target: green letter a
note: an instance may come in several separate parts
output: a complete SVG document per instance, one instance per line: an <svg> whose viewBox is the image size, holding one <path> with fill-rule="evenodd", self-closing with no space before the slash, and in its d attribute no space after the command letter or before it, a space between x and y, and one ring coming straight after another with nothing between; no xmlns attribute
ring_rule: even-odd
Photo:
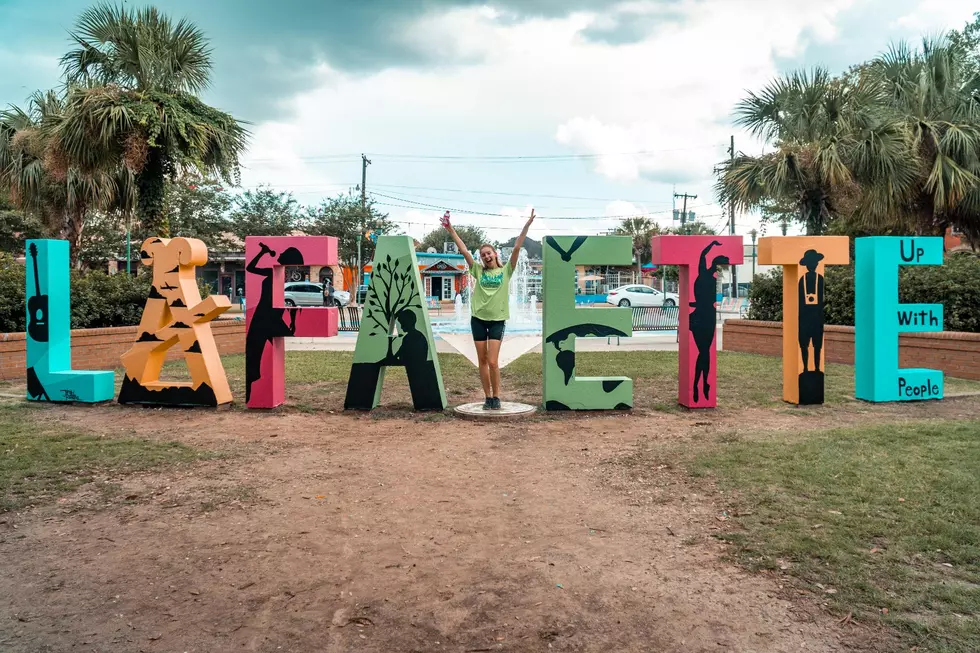
<svg viewBox="0 0 980 653"><path fill-rule="evenodd" d="M345 401L345 409L370 410L378 405L382 389L384 368L388 366L405 366L415 410L444 410L446 406L445 393L428 314L422 299L422 286L412 238L408 236L379 236L370 281L362 312L359 331ZM396 324L400 335L392 335Z"/></svg>

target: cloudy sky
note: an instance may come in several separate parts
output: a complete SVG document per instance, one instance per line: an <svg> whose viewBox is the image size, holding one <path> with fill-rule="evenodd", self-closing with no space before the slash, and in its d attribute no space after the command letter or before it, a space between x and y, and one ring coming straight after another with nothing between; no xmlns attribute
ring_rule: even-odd
<svg viewBox="0 0 980 653"><path fill-rule="evenodd" d="M710 227L723 228L725 218L712 193L713 167L725 157L731 134L739 151L756 152L762 147L731 125L731 110L747 89L757 89L780 72L820 65L837 71L878 54L891 42L962 27L978 7L973 0L500 0L285 0L254 2L171 0L156 4L173 15L189 17L213 39L215 69L205 100L249 122L253 137L242 178L245 188L265 184L293 193L300 203L316 203L360 183L360 152L369 155L368 190L405 232L419 237L436 225L444 207L454 209L455 222L481 225L499 241L514 235L531 205L539 216L531 237L552 233L594 233L614 226L620 216L644 214L668 226L674 191L698 195L688 204ZM0 104L21 103L31 91L58 84L58 58L70 45L67 31L88 2L69 0L0 0ZM737 231L744 233L757 224L752 215L737 216Z"/></svg>

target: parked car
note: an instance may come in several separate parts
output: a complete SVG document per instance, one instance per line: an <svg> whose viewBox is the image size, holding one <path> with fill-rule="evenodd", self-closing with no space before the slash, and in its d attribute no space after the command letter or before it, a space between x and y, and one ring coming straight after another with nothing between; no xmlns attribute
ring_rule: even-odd
<svg viewBox="0 0 980 653"><path fill-rule="evenodd" d="M669 307L678 305L679 297L676 293L665 293L661 291L647 286L635 285L622 286L608 292L606 302L610 304L622 307L641 306Z"/></svg>
<svg viewBox="0 0 980 653"><path fill-rule="evenodd" d="M368 285L362 285L358 287L357 296L357 303L362 306L366 300L366 296L368 291Z"/></svg>
<svg viewBox="0 0 980 653"><path fill-rule="evenodd" d="M290 307L297 306L323 306L323 284L302 281L300 282L289 282L284 285L284 295L285 305ZM342 290L334 290L334 296L338 306L346 306L350 301L350 293Z"/></svg>

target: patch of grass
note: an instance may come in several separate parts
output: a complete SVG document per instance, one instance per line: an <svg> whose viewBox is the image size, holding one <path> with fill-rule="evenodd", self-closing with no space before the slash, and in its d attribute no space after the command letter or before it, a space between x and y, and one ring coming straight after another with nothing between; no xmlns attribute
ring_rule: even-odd
<svg viewBox="0 0 980 653"><path fill-rule="evenodd" d="M881 621L898 629L911 645L943 653L974 653L980 646L980 421L941 421L937 420L796 434L766 434L718 445L694 458L691 470L716 477L722 487L735 490L740 504L729 508L741 530L725 536L737 546L739 560L753 569L783 570L804 586L824 596L840 613L853 612L858 621Z"/></svg>
<svg viewBox="0 0 980 653"><path fill-rule="evenodd" d="M676 412L678 353L668 351L615 351L611 352L582 352L577 355L576 373L580 376L626 376L634 379L634 404L637 409ZM291 351L286 353L287 399L291 408L304 411L342 410L354 352L330 351ZM780 360L772 357L732 352L718 352L718 406L724 408L783 406ZM527 353L501 370L504 397L519 397L526 403L541 404L541 353ZM438 354L447 397L452 404L483 398L478 371L464 356L457 354ZM827 404L853 403L854 382L852 366L829 364L825 371L825 399ZM390 408L399 405L410 411L411 399L404 368L392 367L386 370L381 405ZM244 409L244 355L225 355L222 359L238 408ZM946 378L946 392L980 392L980 383L958 379ZM175 375L182 373L185 367L182 361L171 361L164 366L164 373Z"/></svg>
<svg viewBox="0 0 980 653"><path fill-rule="evenodd" d="M92 480L95 474L124 474L159 466L196 460L201 453L188 446L174 442L154 442L138 439L109 438L66 427L62 424L44 425L33 418L36 408L14 405L0 405L0 512L13 510L49 501Z"/></svg>

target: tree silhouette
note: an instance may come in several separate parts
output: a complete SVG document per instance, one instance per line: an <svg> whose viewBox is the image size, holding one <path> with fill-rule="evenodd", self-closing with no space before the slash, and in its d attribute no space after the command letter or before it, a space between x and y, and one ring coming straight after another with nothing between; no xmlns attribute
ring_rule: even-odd
<svg viewBox="0 0 980 653"><path fill-rule="evenodd" d="M385 261L377 266L373 274L365 305L365 319L373 322L377 329L368 334L372 336L382 332L389 336L387 354L381 363L388 364L397 364L393 350L394 339L391 335L398 314L403 310L415 308L422 310L421 303L412 301L419 297L412 282L417 270L413 269L411 257L406 256L394 260L388 254Z"/></svg>

